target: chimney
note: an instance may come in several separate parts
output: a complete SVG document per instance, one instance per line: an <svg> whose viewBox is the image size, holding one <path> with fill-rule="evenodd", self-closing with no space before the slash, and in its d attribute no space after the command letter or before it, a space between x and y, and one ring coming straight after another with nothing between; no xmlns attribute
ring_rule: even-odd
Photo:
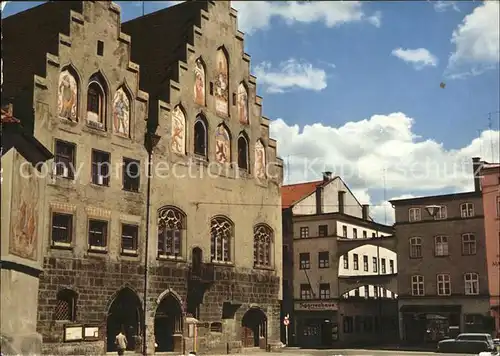
<svg viewBox="0 0 500 356"><path fill-rule="evenodd" d="M317 185L319 186L316 186L316 214L322 214L323 212L323 188L321 185Z"/></svg>
<svg viewBox="0 0 500 356"><path fill-rule="evenodd" d="M479 157L473 157L472 159L473 167L474 187L474 191L476 192L480 192L481 190L481 179L480 170L483 164L483 163Z"/></svg>
<svg viewBox="0 0 500 356"><path fill-rule="evenodd" d="M342 214L344 213L344 204L345 191L338 191L338 212Z"/></svg>
<svg viewBox="0 0 500 356"><path fill-rule="evenodd" d="M323 182L327 182L331 180L332 178L332 172L328 171L324 172L323 173Z"/></svg>
<svg viewBox="0 0 500 356"><path fill-rule="evenodd" d="M369 220L369 205L367 204L363 204L362 207L362 219L365 220Z"/></svg>

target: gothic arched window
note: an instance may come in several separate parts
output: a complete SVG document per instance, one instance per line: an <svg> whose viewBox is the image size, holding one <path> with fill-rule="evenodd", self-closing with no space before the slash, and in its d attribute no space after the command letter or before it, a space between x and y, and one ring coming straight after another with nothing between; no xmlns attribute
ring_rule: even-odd
<svg viewBox="0 0 500 356"><path fill-rule="evenodd" d="M248 141L245 135L241 134L238 139L237 143L238 151L238 167L241 169L248 170L249 165L248 162Z"/></svg>
<svg viewBox="0 0 500 356"><path fill-rule="evenodd" d="M207 143L208 139L207 132L207 126L206 122L203 117L199 116L196 121L194 127L194 154L201 156L206 157L208 153L207 150L208 145Z"/></svg>
<svg viewBox="0 0 500 356"><path fill-rule="evenodd" d="M259 224L254 227L254 265L256 266L271 267L271 249L273 238L273 233L272 229L268 226L264 224Z"/></svg>
<svg viewBox="0 0 500 356"><path fill-rule="evenodd" d="M211 260L217 262L227 262L231 261L231 244L234 234L234 228L233 224L229 219L225 217L220 216L212 218L211 223Z"/></svg>
<svg viewBox="0 0 500 356"><path fill-rule="evenodd" d="M162 207L158 212L158 256L167 257L177 257L182 255L182 243L184 234L186 227L186 216L179 208L168 206L166 207Z"/></svg>

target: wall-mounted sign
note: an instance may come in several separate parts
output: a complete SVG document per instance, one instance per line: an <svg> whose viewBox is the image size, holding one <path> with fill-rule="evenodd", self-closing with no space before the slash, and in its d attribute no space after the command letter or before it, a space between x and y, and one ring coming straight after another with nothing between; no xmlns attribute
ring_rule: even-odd
<svg viewBox="0 0 500 356"><path fill-rule="evenodd" d="M90 325L86 325L84 328L84 339L87 340L98 340L99 338L99 328L96 326Z"/></svg>
<svg viewBox="0 0 500 356"><path fill-rule="evenodd" d="M295 310L302 311L320 311L325 310L334 311L338 310L338 304L336 303L324 301L318 301L312 302L303 301L299 302L295 302Z"/></svg>
<svg viewBox="0 0 500 356"><path fill-rule="evenodd" d="M64 342L68 342L79 341L83 340L83 326L81 325L70 324L64 326Z"/></svg>

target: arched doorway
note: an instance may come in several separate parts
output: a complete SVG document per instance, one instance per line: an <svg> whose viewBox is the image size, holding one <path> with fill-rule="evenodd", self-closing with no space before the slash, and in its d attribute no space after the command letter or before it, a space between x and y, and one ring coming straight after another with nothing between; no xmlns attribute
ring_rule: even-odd
<svg viewBox="0 0 500 356"><path fill-rule="evenodd" d="M134 291L129 288L122 288L116 295L109 308L107 319L107 352L117 351L115 343L116 335L121 331L126 335L128 343L127 346L127 350L135 350L136 346L136 338L141 335L142 317L142 306L139 298Z"/></svg>
<svg viewBox="0 0 500 356"><path fill-rule="evenodd" d="M242 339L243 347L257 347L261 346L261 339L263 339L264 348L265 347L267 336L267 318L264 312L259 308L250 308L244 315L242 319Z"/></svg>
<svg viewBox="0 0 500 356"><path fill-rule="evenodd" d="M176 352L182 350L182 310L180 302L174 295L170 293L164 298L162 300L158 306L155 315L154 325L155 335L155 340L158 345L155 352Z"/></svg>

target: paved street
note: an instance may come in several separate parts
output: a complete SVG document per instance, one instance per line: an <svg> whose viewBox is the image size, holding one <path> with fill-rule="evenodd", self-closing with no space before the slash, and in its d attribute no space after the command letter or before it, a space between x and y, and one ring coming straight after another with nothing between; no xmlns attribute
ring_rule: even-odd
<svg viewBox="0 0 500 356"><path fill-rule="evenodd" d="M308 349L291 348L284 350L280 353L275 353L276 355L305 356L369 356L394 356L398 355L411 356L440 355L442 355L429 351L400 351L378 350L349 349L340 349L318 350ZM261 352L253 352L247 354L254 356L261 356L270 355L269 353ZM442 354L449 356L467 356L463 354Z"/></svg>

